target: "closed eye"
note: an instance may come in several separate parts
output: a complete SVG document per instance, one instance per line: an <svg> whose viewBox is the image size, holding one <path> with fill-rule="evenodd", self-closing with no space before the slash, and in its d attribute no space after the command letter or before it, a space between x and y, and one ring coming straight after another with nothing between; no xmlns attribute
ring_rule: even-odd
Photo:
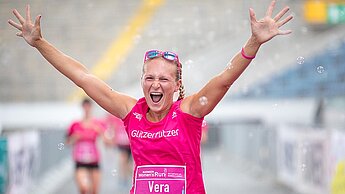
<svg viewBox="0 0 345 194"><path fill-rule="evenodd" d="M155 79L152 77L145 77L145 80L148 81L153 81Z"/></svg>
<svg viewBox="0 0 345 194"><path fill-rule="evenodd" d="M170 81L168 78L161 78L158 80L165 82Z"/></svg>

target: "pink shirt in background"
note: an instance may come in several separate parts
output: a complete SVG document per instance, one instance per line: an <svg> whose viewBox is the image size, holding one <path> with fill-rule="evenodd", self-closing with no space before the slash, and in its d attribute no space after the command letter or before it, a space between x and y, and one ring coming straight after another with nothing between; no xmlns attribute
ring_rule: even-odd
<svg viewBox="0 0 345 194"><path fill-rule="evenodd" d="M71 124L68 130L67 135L69 136L74 135L78 135L80 138L75 143L72 150L73 156L74 161L86 164L93 164L98 163L100 158L100 154L97 148L96 143L97 138L104 130L104 126L100 121L94 120L93 119L92 124L94 126L86 128L84 125L83 126L81 121L76 121Z"/></svg>
<svg viewBox="0 0 345 194"><path fill-rule="evenodd" d="M110 130L109 134L110 133L112 132L112 139L116 145L123 145L127 146L129 145L129 141L128 136L125 129L124 124L122 120L110 114L108 114L105 119L105 122L107 126L107 130Z"/></svg>
<svg viewBox="0 0 345 194"><path fill-rule="evenodd" d="M180 106L181 101L175 101L169 112L164 119L156 123L149 122L146 118L146 114L148 110L148 106L144 98L141 98L133 108L129 114L123 120L128 134L132 150L133 158L135 162L135 167L133 179L134 185L138 166L149 165L172 165L185 166L186 170L186 194L205 194L205 190L202 175L200 155L200 149L201 129L203 118L197 118L181 111ZM156 188L152 180L149 185L149 189L153 190ZM134 193L134 189L135 185L132 186L131 193ZM152 176L149 174L143 174L146 176Z"/></svg>

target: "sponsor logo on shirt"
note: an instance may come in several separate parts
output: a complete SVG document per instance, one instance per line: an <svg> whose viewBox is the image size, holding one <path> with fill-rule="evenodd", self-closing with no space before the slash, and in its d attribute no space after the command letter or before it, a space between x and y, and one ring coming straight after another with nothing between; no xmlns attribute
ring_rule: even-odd
<svg viewBox="0 0 345 194"><path fill-rule="evenodd" d="M173 129L169 130L163 130L156 132L150 132L139 130L132 130L131 133L131 137L145 139L153 139L164 138L175 137L179 135L179 129Z"/></svg>
<svg viewBox="0 0 345 194"><path fill-rule="evenodd" d="M138 118L139 122L142 118L142 114L140 114L136 112L133 113L133 114L137 120Z"/></svg>
<svg viewBox="0 0 345 194"><path fill-rule="evenodd" d="M176 112L173 112L172 117L172 119L176 118L177 116Z"/></svg>

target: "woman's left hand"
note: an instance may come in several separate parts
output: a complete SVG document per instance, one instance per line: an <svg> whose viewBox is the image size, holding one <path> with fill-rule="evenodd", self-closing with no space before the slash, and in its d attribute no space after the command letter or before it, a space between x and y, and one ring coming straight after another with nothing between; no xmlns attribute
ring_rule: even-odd
<svg viewBox="0 0 345 194"><path fill-rule="evenodd" d="M289 30L280 30L279 28L284 25L292 19L294 17L291 15L280 21L279 20L289 11L289 7L286 7L279 12L273 19L272 17L272 13L276 2L277 1L273 0L269 6L266 13L266 16L258 21L256 18L254 11L251 7L250 10L250 15L251 25L252 35L260 45L270 40L277 35L284 35L289 34L293 31Z"/></svg>

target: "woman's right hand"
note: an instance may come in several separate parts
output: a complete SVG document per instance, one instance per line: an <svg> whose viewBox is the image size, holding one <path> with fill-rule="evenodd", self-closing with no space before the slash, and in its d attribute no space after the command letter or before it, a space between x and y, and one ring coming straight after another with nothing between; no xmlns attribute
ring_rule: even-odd
<svg viewBox="0 0 345 194"><path fill-rule="evenodd" d="M36 47L37 42L42 39L40 24L41 15L38 15L35 20L35 21L34 25L31 20L30 11L30 7L28 4L26 7L26 18L22 17L22 15L15 9L14 8L13 13L16 17L20 23L20 24L17 23L12 20L8 20L8 23L20 31L16 33L17 36L22 37L23 37L28 44L34 47Z"/></svg>

